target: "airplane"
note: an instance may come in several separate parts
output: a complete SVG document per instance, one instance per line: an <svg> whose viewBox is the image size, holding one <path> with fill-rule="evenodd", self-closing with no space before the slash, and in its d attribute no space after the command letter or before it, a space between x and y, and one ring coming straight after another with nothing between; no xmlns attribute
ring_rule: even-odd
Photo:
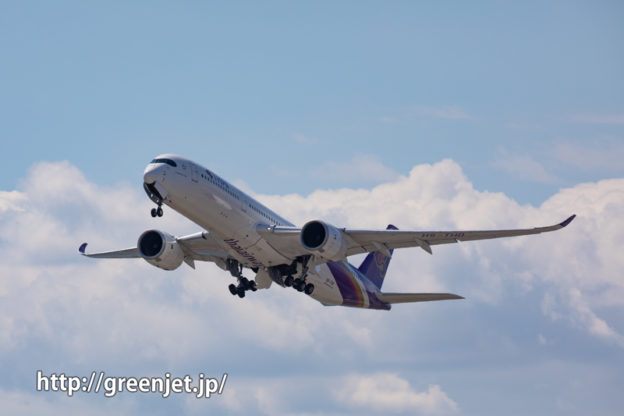
<svg viewBox="0 0 624 416"><path fill-rule="evenodd" d="M340 228L319 219L309 221L299 228L223 179L215 173L186 158L170 154L163 154L151 160L144 172L144 191L157 206L151 210L151 217L163 217L163 204L175 210L201 227L203 231L180 237L155 229L147 230L139 236L136 246L121 250L93 253L86 253L87 242L80 245L79 252L84 256L94 258L143 258L150 264L165 270L176 270L183 262L194 269L196 261L211 261L237 279L237 284L230 284L228 288L232 295L243 298L248 291L267 289L274 283L282 287L291 287L311 297L326 306L338 305L383 310L390 310L393 304L415 302L460 299L464 297L449 293L386 293L381 290L394 248L419 247L431 255L433 245L551 232L566 227L576 216L571 216L562 222L551 226L523 229L476 231L401 231L391 224L384 230L367 230ZM357 268L347 261L347 256L368 253L361 265ZM256 274L253 280L243 276L245 268Z"/></svg>

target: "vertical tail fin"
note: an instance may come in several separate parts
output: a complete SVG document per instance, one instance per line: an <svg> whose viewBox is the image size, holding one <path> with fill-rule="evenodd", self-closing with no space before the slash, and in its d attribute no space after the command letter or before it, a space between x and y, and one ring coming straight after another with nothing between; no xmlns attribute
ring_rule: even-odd
<svg viewBox="0 0 624 416"><path fill-rule="evenodd" d="M380 251L370 252L360 266L358 270L363 274L380 290L391 258L393 250L389 250L390 256L387 255ZM397 230L397 227L391 224L385 229Z"/></svg>

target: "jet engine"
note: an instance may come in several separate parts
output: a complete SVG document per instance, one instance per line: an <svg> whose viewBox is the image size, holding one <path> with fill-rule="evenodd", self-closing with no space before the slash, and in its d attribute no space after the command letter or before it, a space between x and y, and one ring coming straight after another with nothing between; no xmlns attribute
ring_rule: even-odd
<svg viewBox="0 0 624 416"><path fill-rule="evenodd" d="M157 230L148 230L141 234L137 243L138 253L149 263L165 270L174 270L180 266L184 258L183 250L177 242L174 236Z"/></svg>
<svg viewBox="0 0 624 416"><path fill-rule="evenodd" d="M318 255L327 260L334 261L338 261L342 260L346 257L347 245L344 239L342 232L335 227L319 220L314 220L306 223L301 230L301 242L304 248Z"/></svg>

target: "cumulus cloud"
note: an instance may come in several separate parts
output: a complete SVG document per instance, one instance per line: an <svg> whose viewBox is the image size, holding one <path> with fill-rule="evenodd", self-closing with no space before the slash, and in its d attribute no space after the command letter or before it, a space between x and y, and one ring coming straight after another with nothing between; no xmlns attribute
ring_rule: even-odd
<svg viewBox="0 0 624 416"><path fill-rule="evenodd" d="M77 396L70 398L61 396L53 397L46 397L41 394L30 394L22 392L0 390L0 402L4 414L15 416L28 416L36 414L55 416L64 416L70 414L111 415L111 409L107 405L99 406L94 406L82 397ZM128 403L123 402L115 406L114 414L121 415L131 415L136 414Z"/></svg>
<svg viewBox="0 0 624 416"><path fill-rule="evenodd" d="M119 375L159 375L165 368L184 373L198 368L232 372L231 385L211 406L247 414L296 413L313 409L299 385L318 392L326 413L360 410L356 401L349 401L341 408L331 390L321 388L328 380L318 372L347 383L340 396L355 398L372 386L380 391L369 399L369 406L381 406L398 390L397 411L461 408L461 402L443 392L444 384L424 381L425 389L412 387L406 379L381 370L387 350L396 351L401 360L410 360L415 342L406 326L420 325L421 334L434 335L439 317L450 307L439 304L400 306L388 313L344 308L327 308L293 291L281 288L259 291L241 301L227 292L231 277L213 265L199 263L196 271L184 266L173 272L160 271L141 260L96 260L79 257L76 247L86 239L95 251L133 246L139 234L150 227L181 235L196 231L197 226L168 208L163 219L149 217L150 202L138 186L118 185L103 187L90 183L78 169L66 162L36 164L18 190L0 192L0 349L5 377L0 383L2 403L31 390L36 368L84 373L100 368ZM538 207L519 205L505 194L477 191L456 162L447 159L436 164L415 166L407 176L393 176L372 189L319 190L309 195L256 195L264 203L297 224L319 217L344 227L380 228L391 222L403 229L469 229L527 227L556 223L574 212L579 216L568 228L551 234L498 241L434 247L433 257L417 249L396 251L385 286L388 291L453 291L468 297L463 305L504 307L504 301L518 288L541 302L543 315L558 325L570 325L582 335L622 347L624 284L621 280L624 221L620 216L624 200L624 179L582 184L562 190ZM365 359L373 375L353 375L342 380L342 373L352 373ZM266 374L279 371L284 376L267 385ZM36 411L42 403L36 396L24 408ZM245 393L251 399L239 400L236 391ZM180 405L190 413L197 406ZM551 346L551 334L542 332ZM376 382L382 379L392 390ZM301 376L316 371L316 377ZM240 383L241 374L249 383Z"/></svg>
<svg viewBox="0 0 624 416"><path fill-rule="evenodd" d="M448 289L448 282L453 281L465 294L487 302L498 302L506 285L511 281L519 282L528 290L537 284L546 284L551 288L545 293L561 297L568 311L577 310L579 304L566 295L573 289L577 289L589 308L611 306L624 307L624 284L619 277L624 261L618 253L623 249L624 220L618 213L624 205L624 178L583 184L562 190L538 207L523 206L501 193L482 192L475 189L455 161L445 160L433 165L415 166L409 175L371 189L317 191L304 198L298 195L276 196L259 196L268 206L281 206L285 215L301 224L310 218L319 217L341 226L356 227L382 227L391 222L403 229L484 229L540 226L559 222L574 212L579 216L567 229L547 235L504 240L496 242L474 242L461 244L455 253L451 264L434 254L443 248L435 247L432 263L419 264L419 275L429 279L428 288ZM454 268L452 264L470 266L483 281L467 285L448 274L464 267ZM414 260L403 257L400 251L395 257L393 268L407 271L398 275L409 276ZM570 314L569 319L596 335L587 314ZM414 279L392 277L400 288L417 289Z"/></svg>
<svg viewBox="0 0 624 416"><path fill-rule="evenodd" d="M16 191L7 192L3 191L0 191L0 213L11 210L19 211L23 209L22 206L26 201L26 197L23 193Z"/></svg>
<svg viewBox="0 0 624 416"><path fill-rule="evenodd" d="M342 381L343 386L335 392L335 396L339 401L348 403L352 407L363 409L367 412L373 412L382 414L397 413L420 414L446 414L453 413L458 410L458 405L437 385L430 385L426 391L419 392L413 389L409 382L395 374L387 373L381 373L372 375L353 375L345 377Z"/></svg>

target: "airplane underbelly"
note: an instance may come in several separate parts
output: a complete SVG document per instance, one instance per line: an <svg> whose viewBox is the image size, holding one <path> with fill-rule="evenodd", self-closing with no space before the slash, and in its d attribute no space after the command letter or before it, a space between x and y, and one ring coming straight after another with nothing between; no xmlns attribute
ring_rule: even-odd
<svg viewBox="0 0 624 416"><path fill-rule="evenodd" d="M316 286L312 296L313 297L323 303L365 308L381 308L373 294L368 291L363 281L357 275L358 272L346 262L330 262L325 264L320 265L315 268L315 273L318 277L320 285ZM382 309L386 308L381 304Z"/></svg>
<svg viewBox="0 0 624 416"><path fill-rule="evenodd" d="M179 193L170 206L205 229L210 231L223 242L230 255L246 267L268 267L281 264L290 264L293 260L285 257L275 250L255 232L256 219L251 218L234 205L236 201L227 201L225 196L202 191L190 193L190 192Z"/></svg>
<svg viewBox="0 0 624 416"><path fill-rule="evenodd" d="M224 242L231 256L247 267L268 267L274 265L289 263L293 261L285 257L275 250L255 232L255 222L224 200L214 196L205 194L197 196L191 205L192 216L184 214L204 228L211 231Z"/></svg>
<svg viewBox="0 0 624 416"><path fill-rule="evenodd" d="M315 285L314 291L311 295L311 297L324 304L343 305L343 299L340 290L327 265L325 263L317 266L309 272L308 278L307 280Z"/></svg>

